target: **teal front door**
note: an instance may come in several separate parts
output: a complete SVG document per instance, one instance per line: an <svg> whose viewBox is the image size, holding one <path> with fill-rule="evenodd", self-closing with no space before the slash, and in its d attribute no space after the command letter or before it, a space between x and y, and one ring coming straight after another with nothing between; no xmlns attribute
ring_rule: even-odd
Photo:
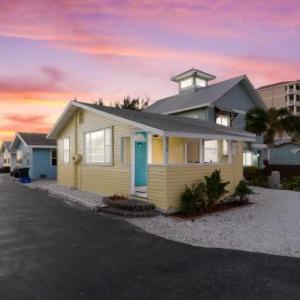
<svg viewBox="0 0 300 300"><path fill-rule="evenodd" d="M147 144L146 142L142 142L136 141L135 144L135 186L137 187L146 186L147 184Z"/></svg>

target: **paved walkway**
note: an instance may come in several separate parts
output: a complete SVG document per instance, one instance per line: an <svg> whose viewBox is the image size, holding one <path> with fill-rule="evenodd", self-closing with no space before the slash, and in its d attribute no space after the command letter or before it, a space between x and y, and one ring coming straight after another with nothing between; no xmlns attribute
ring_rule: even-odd
<svg viewBox="0 0 300 300"><path fill-rule="evenodd" d="M60 197L64 199L80 205L84 207L93 210L97 210L99 207L104 206L102 199L104 198L102 196L95 193L86 192L73 189L63 186L57 184L56 180L37 180L30 183L31 184L26 184L27 187L39 189L45 191L51 195L56 197Z"/></svg>
<svg viewBox="0 0 300 300"><path fill-rule="evenodd" d="M185 299L300 299L300 259L228 250L200 248L163 239L141 231L126 221L103 216L98 216L90 211L82 210L71 206L40 191L26 188L0 176L0 298L5 300L16 299L29 300L68 299Z"/></svg>

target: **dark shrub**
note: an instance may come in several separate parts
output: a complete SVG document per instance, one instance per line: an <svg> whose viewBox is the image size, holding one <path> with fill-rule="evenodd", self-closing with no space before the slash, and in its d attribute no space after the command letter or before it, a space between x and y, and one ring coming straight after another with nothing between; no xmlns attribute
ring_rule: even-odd
<svg viewBox="0 0 300 300"><path fill-rule="evenodd" d="M6 166L1 168L0 169L0 173L10 173L10 167Z"/></svg>
<svg viewBox="0 0 300 300"><path fill-rule="evenodd" d="M182 211L186 213L191 215L197 212L198 211L203 210L205 206L205 186L203 182L198 183L200 184L193 184L190 186L185 185L185 189L180 198L181 202L181 207Z"/></svg>
<svg viewBox="0 0 300 300"><path fill-rule="evenodd" d="M240 201L245 201L248 194L252 194L253 192L248 186L246 182L244 181L240 181L235 190L234 196L236 196L240 197Z"/></svg>
<svg viewBox="0 0 300 300"><path fill-rule="evenodd" d="M207 203L208 207L210 207L214 205L220 198L228 192L225 188L230 182L223 182L220 175L221 170L215 170L212 174L211 176L205 176L206 187Z"/></svg>
<svg viewBox="0 0 300 300"><path fill-rule="evenodd" d="M298 177L294 177L290 179L283 179L282 185L284 189L288 189L296 191L300 191L300 176L296 176Z"/></svg>
<svg viewBox="0 0 300 300"><path fill-rule="evenodd" d="M269 170L261 169L255 166L246 166L248 167L244 167L244 172L243 170L244 176L244 178L248 181L250 185L264 187L268 186L267 185L267 175L269 172Z"/></svg>
<svg viewBox="0 0 300 300"><path fill-rule="evenodd" d="M246 166L248 167L244 167L243 171L244 177L246 180L250 181L255 177L260 176L262 174L262 170L255 166Z"/></svg>

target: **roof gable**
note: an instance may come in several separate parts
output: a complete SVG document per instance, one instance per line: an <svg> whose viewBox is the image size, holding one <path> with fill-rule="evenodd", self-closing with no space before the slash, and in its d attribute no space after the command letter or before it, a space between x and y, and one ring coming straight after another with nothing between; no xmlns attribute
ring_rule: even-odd
<svg viewBox="0 0 300 300"><path fill-rule="evenodd" d="M191 94L180 94L159 100L154 103L145 110L151 112L155 112L165 114L170 114L189 110L201 107L208 106L213 104L237 85L242 82L244 87L259 106L264 106L263 102L255 89L249 80L245 75L236 77L204 87L200 88L195 92Z"/></svg>
<svg viewBox="0 0 300 300"><path fill-rule="evenodd" d="M19 143L25 144L24 145L24 146L36 148L55 148L56 146L56 141L52 139L47 139L47 134L36 133L18 132L20 133L16 133L16 135L13 141L10 146L11 151L12 150L16 150L17 147Z"/></svg>
<svg viewBox="0 0 300 300"><path fill-rule="evenodd" d="M9 152L11 142L9 141L3 141L1 146L0 151L2 153L6 150Z"/></svg>
<svg viewBox="0 0 300 300"><path fill-rule="evenodd" d="M225 127L217 124L213 124L202 120L178 116L172 116L155 113L127 110L129 109L120 109L85 103L71 101L52 129L48 136L51 138L57 138L59 133L68 123L72 117L75 111L79 108L85 109L93 112L122 122L133 126L143 130L149 131L155 134L167 136L176 136L202 138L218 138L242 140L247 140L251 141L255 139L255 135L244 131L237 131L231 128Z"/></svg>
<svg viewBox="0 0 300 300"><path fill-rule="evenodd" d="M246 112L250 109L254 107L260 107L264 109L266 107L265 106L262 101L261 101L256 97L254 97L252 93L251 95L251 90L246 87L247 82L246 81L242 81L233 87L216 101L214 103L215 106L220 106L229 110L243 111Z"/></svg>

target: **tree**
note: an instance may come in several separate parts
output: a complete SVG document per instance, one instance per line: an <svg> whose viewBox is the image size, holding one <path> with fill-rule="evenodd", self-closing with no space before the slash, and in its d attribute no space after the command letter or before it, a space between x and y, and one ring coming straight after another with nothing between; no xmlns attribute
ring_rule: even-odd
<svg viewBox="0 0 300 300"><path fill-rule="evenodd" d="M257 135L259 135L263 133L267 130L268 126L268 115L266 111L260 108L256 107L249 110L246 115L246 130L256 134Z"/></svg>
<svg viewBox="0 0 300 300"><path fill-rule="evenodd" d="M117 108L134 110L141 111L147 108L149 104L149 98L145 98L140 99L140 97L134 98L129 97L131 96L127 96L125 97L124 97L122 103L116 102L112 105Z"/></svg>
<svg viewBox="0 0 300 300"><path fill-rule="evenodd" d="M96 100L94 103L95 105L104 106L103 99L101 98L99 98L97 102Z"/></svg>
<svg viewBox="0 0 300 300"><path fill-rule="evenodd" d="M149 104L150 100L149 98L139 98L141 97L132 98L129 96L127 96L123 98L122 102L117 101L113 102L110 103L109 106L112 107L120 109L128 109L132 110L141 111L147 108ZM104 106L103 100L100 97L99 100L94 103L95 104L100 106Z"/></svg>
<svg viewBox="0 0 300 300"><path fill-rule="evenodd" d="M246 130L254 133L258 135L264 133L265 141L266 143L273 144L276 133L286 132L295 140L299 139L300 133L300 118L297 116L293 116L289 110L285 108L280 108L278 109L274 108L270 108L266 111L261 108L253 108L247 112L246 117Z"/></svg>

